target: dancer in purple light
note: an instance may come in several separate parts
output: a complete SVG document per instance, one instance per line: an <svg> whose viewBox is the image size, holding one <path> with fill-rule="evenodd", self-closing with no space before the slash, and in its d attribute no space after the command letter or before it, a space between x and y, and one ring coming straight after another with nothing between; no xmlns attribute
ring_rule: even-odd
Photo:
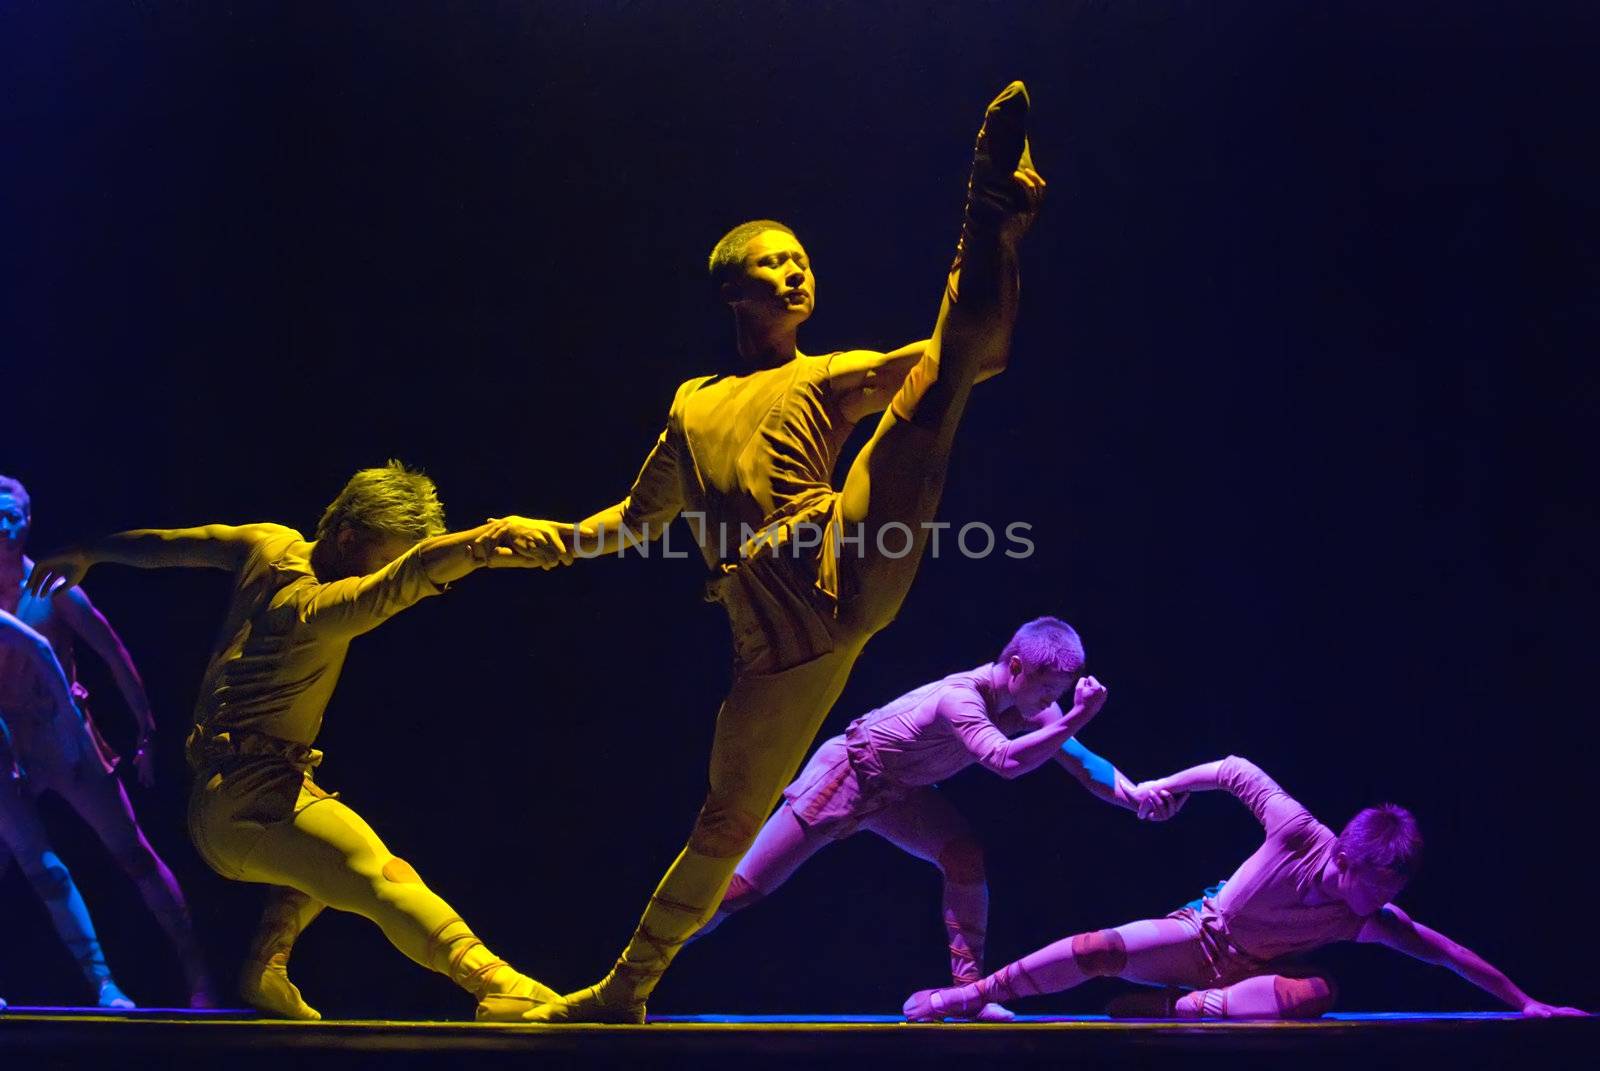
<svg viewBox="0 0 1600 1071"><path fill-rule="evenodd" d="M8 850L45 907L56 933L73 957L99 1007L127 1009L135 1006L113 979L85 903L68 869L52 848L34 802L18 742L19 736L41 746L35 750L52 757L97 755L73 700L66 676L48 640L6 610L0 609L0 665L11 680L27 680L44 699L20 708L12 716L16 734L7 720L8 710L0 706L0 867L5 863Z"/></svg>
<svg viewBox="0 0 1600 1071"><path fill-rule="evenodd" d="M33 565L24 552L32 518L30 497L20 481L0 475L0 607L43 638L53 650L54 671L41 669L39 661L16 652L0 653L0 715L11 718L15 750L27 777L18 782L30 800L49 790L62 797L93 830L135 886L177 954L185 973L191 1007L211 1007L214 1003L204 959L194 935L187 904L176 879L142 832L125 789L113 774L119 759L97 732L85 705L89 693L78 681L75 641L82 638L105 662L140 728L133 760L140 782L148 788L155 780L151 744L157 726L140 676L121 638L80 588L40 597L25 590ZM49 723L50 712L60 709L52 677L62 673L71 693L71 729L62 723L60 732L34 733L32 727Z"/></svg>
<svg viewBox="0 0 1600 1071"><path fill-rule="evenodd" d="M1246 805L1266 829L1266 842L1215 893L1170 915L1064 938L972 984L914 993L904 1004L906 1018L919 1021L969 1016L989 1002L1068 990L1095 976L1113 976L1163 988L1161 992L1131 994L1113 1003L1110 1013L1119 1017L1267 1019L1315 1018L1333 1006L1334 986L1327 976L1289 965L1287 959L1344 939L1381 943L1418 959L1447 967L1528 1017L1583 1015L1581 1010L1536 1002L1480 956L1411 918L1391 901L1404 887L1420 861L1422 841L1412 814L1393 804L1362 810L1337 837L1249 760L1231 757L1185 770L1139 787L1176 794L1217 789L1228 791Z"/></svg>
<svg viewBox="0 0 1600 1071"><path fill-rule="evenodd" d="M1101 710L1107 691L1093 676L1083 676L1085 654L1077 632L1059 619L1044 617L1021 626L996 661L929 683L852 722L845 732L822 744L761 830L736 871L717 913L700 933L703 937L730 915L771 894L809 858L828 845L866 829L939 868L943 881L943 918L949 937L952 975L957 985L976 982L981 976L989 899L982 848L969 824L934 786L971 765L980 765L1010 780L1055 760L1096 796L1155 820L1167 819L1185 798L1155 787L1138 788L1111 764L1078 743L1074 736ZM985 1004L970 1015L982 1021L1007 1021L1014 1016L998 1004ZM1072 692L1073 708L1064 715L1057 700Z"/></svg>

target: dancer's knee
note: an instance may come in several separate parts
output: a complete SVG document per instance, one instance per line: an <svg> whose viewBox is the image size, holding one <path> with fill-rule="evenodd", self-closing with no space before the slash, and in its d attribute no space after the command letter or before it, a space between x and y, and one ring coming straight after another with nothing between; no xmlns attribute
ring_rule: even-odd
<svg viewBox="0 0 1600 1071"><path fill-rule="evenodd" d="M1070 948L1075 964L1086 976L1117 976L1127 967L1127 954L1123 937L1115 930L1107 929L1076 935L1071 939Z"/></svg>
<svg viewBox="0 0 1600 1071"><path fill-rule="evenodd" d="M985 859L981 844L972 836L962 836L949 840L941 847L936 863L946 880L959 884L973 885L983 883L986 878Z"/></svg>
<svg viewBox="0 0 1600 1071"><path fill-rule="evenodd" d="M753 842L762 824L759 816L731 801L714 794L708 797L697 818L689 842L689 848L696 853L713 858L732 858L742 856Z"/></svg>
<svg viewBox="0 0 1600 1071"><path fill-rule="evenodd" d="M736 873L730 883L718 910L719 915L731 914L748 908L763 898L766 894L741 874Z"/></svg>
<svg viewBox="0 0 1600 1071"><path fill-rule="evenodd" d="M56 901L67 899L73 889L73 880L67 868L54 854L47 852L33 865L24 868L30 883L42 899Z"/></svg>
<svg viewBox="0 0 1600 1071"><path fill-rule="evenodd" d="M387 882L397 884L421 884L422 880L419 874L409 862L399 857L391 857L381 868L381 876Z"/></svg>
<svg viewBox="0 0 1600 1071"><path fill-rule="evenodd" d="M1275 976L1273 984L1274 995L1280 1016L1286 1019L1318 1018L1328 1012L1335 1004L1337 993L1333 980L1320 974L1302 978Z"/></svg>

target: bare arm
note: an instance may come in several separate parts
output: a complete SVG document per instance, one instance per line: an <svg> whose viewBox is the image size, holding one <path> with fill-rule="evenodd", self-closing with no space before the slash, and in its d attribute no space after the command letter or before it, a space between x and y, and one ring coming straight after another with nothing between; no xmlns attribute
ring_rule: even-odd
<svg viewBox="0 0 1600 1071"><path fill-rule="evenodd" d="M59 592L54 600L55 607L73 632L84 640L108 666L120 692L139 725L142 743L156 728L151 706L140 675L129 653L116 632L105 617L92 603L80 586Z"/></svg>
<svg viewBox="0 0 1600 1071"><path fill-rule="evenodd" d="M236 526L213 524L193 528L129 530L67 547L36 563L29 580L29 591L36 595L55 590L58 586L71 587L80 583L87 572L96 564L110 563L148 569L175 567L203 567L232 570L242 565L259 536L260 525Z"/></svg>
<svg viewBox="0 0 1600 1071"><path fill-rule="evenodd" d="M1227 791L1246 805L1268 833L1274 833L1290 820L1307 814L1305 809L1291 797L1258 766L1246 759L1236 756L1229 756L1225 759L1196 766L1138 786L1138 790L1164 790L1176 796L1188 792L1218 790Z"/></svg>
<svg viewBox="0 0 1600 1071"><path fill-rule="evenodd" d="M886 409L898 389L925 352L930 340L920 340L886 353L867 350L848 351L834 357L829 367L829 382L842 414L849 422L854 423Z"/></svg>
<svg viewBox="0 0 1600 1071"><path fill-rule="evenodd" d="M1503 973L1476 953L1439 932L1415 921L1396 905L1388 904L1366 924L1358 940L1381 943L1420 961L1447 968L1469 982L1526 1015L1537 1017L1584 1015L1579 1009L1552 1006L1533 1000Z"/></svg>
<svg viewBox="0 0 1600 1071"><path fill-rule="evenodd" d="M1066 741L1088 724L1098 713L1105 701L1106 689L1093 676L1080 679L1076 687L1074 705L1070 711L1048 720L1039 728L1015 738L1007 738L983 713L962 708L950 710L947 715L965 747L984 767L1008 779L1016 778L1049 762Z"/></svg>
<svg viewBox="0 0 1600 1071"><path fill-rule="evenodd" d="M33 663L51 698L56 717L81 717L71 697L70 688L64 669L47 638L8 612L0 609L0 645L19 654Z"/></svg>

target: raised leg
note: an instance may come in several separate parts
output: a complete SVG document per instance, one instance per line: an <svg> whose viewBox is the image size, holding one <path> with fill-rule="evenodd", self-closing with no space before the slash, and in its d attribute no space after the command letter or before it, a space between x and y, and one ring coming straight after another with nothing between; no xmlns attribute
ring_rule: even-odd
<svg viewBox="0 0 1600 1071"><path fill-rule="evenodd" d="M841 517L845 538L860 541L840 548L841 617L862 635L871 635L893 619L910 588L929 534L923 523L933 519L941 495L955 434L974 382L1006 364L1017 311L1017 245L1036 208L1039 189L1028 160L1025 132L1028 98L1020 83L1013 83L989 108L978 140L961 244L926 352L904 381L869 442L854 461L842 490Z"/></svg>

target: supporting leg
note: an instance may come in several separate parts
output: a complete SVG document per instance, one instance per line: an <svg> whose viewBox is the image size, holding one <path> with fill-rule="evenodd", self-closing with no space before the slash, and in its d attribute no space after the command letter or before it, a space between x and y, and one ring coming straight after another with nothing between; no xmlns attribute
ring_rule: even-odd
<svg viewBox="0 0 1600 1071"><path fill-rule="evenodd" d="M654 892L636 930L609 973L601 982L527 1013L526 1020L638 1023L644 1020L646 1001L681 946L712 918L741 859L745 856L785 784L794 776L821 723L839 695L859 647L832 652L795 668L772 674L737 677L718 717L712 747L709 793L684 848Z"/></svg>
<svg viewBox="0 0 1600 1071"><path fill-rule="evenodd" d="M273 1017L301 1020L319 1020L322 1014L305 1002L299 990L289 979L287 968L294 944L306 927L325 909L326 905L294 889L280 886L271 889L258 931L242 966L239 987L241 997L252 1007Z"/></svg>
<svg viewBox="0 0 1600 1071"><path fill-rule="evenodd" d="M125 790L116 777L91 775L60 786L61 794L93 830L140 893L142 899L177 952L185 973L191 1007L216 1007L205 959L195 936L189 909L176 879L141 831Z"/></svg>
<svg viewBox="0 0 1600 1071"><path fill-rule="evenodd" d="M943 881L943 919L948 938L952 977L956 987L978 982L983 975L983 959L988 913L988 893L982 848L969 824L935 788L923 788L864 822L864 826L909 853L936 866ZM971 1016L982 1021L1010 1021L1015 1015L998 1003L987 1003Z"/></svg>
<svg viewBox="0 0 1600 1071"><path fill-rule="evenodd" d="M480 1018L515 1017L533 1005L556 997L554 992L518 972L492 954L449 905L428 888L410 863L393 855L365 821L341 801L327 797L304 800L292 820L270 826L239 866L243 880L289 887L315 902L360 915L377 924L395 947L418 964L444 974L478 1000ZM300 910L312 912L309 903Z"/></svg>
<svg viewBox="0 0 1600 1071"><path fill-rule="evenodd" d="M51 848L33 803L24 793L19 781L0 775L0 834L24 875L41 900L60 939L74 958L99 1007L126 1009L135 1007L113 979L84 900L67 868Z"/></svg>

